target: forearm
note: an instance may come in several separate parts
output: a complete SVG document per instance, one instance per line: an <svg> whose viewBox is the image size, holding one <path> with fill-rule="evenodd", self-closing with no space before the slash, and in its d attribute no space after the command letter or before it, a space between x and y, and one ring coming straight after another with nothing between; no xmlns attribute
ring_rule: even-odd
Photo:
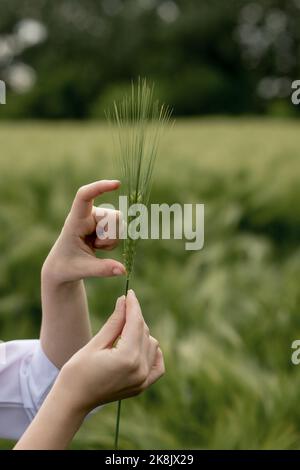
<svg viewBox="0 0 300 470"><path fill-rule="evenodd" d="M91 331L87 300L83 281L77 281L65 283L58 283L53 280L50 273L43 269L42 274L42 306L43 314L40 338L42 347L48 358L60 369L65 363L76 351L84 346L91 339Z"/></svg>
<svg viewBox="0 0 300 470"><path fill-rule="evenodd" d="M70 397L67 396L60 386L58 381L51 391L34 419L14 448L14 450L62 450L67 448L75 434L78 430L84 420L85 414L72 407Z"/></svg>

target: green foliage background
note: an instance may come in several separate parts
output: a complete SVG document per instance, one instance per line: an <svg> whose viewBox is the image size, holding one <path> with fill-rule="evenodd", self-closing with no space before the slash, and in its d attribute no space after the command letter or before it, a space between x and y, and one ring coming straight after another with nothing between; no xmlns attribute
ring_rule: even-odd
<svg viewBox="0 0 300 470"><path fill-rule="evenodd" d="M133 285L141 301L145 317L166 355L166 376L142 396L123 402L120 444L122 448L168 448L279 449L300 448L299 369L291 364L291 342L300 337L300 249L299 128L295 121L248 119L197 119L179 121L164 141L157 168L152 195L152 202L200 202L205 204L205 248L199 252L185 252L183 241L145 241L141 243ZM40 295L40 270L44 259L59 232L77 187L86 182L113 176L111 137L108 128L99 124L45 124L25 122L18 124L2 123L0 129L1 152L0 157L0 330L2 340L37 337L41 318ZM116 405L112 403L87 420L73 443L73 448L111 448L113 441ZM115 299L124 290L122 279L88 280L87 285L94 332L100 327L113 308ZM3 443L2 448L10 447L11 443Z"/></svg>
<svg viewBox="0 0 300 470"><path fill-rule="evenodd" d="M0 118L82 119L86 118L103 117L103 110L130 85L131 80L141 76L155 81L160 98L172 107L176 115L223 114L266 114L286 116L299 116L299 108L292 105L289 99L292 81L300 78L300 12L298 0L55 0L0 0L0 79L7 81L9 90L6 108L1 110ZM15 37L21 22L27 19L36 20L46 28L47 34L45 40L31 47L21 42L20 46L14 47ZM10 78L12 67L19 64L30 66L36 78L34 86L25 93L17 93L12 84ZM263 96L258 90L264 88Z"/></svg>

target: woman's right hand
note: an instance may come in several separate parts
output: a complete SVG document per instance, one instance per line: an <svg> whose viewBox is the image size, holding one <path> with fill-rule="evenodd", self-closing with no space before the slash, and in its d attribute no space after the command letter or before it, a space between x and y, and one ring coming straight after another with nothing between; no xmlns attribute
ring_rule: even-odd
<svg viewBox="0 0 300 470"><path fill-rule="evenodd" d="M97 335L84 347L75 354L63 367L59 375L56 385L67 399L72 408L82 413L86 414L99 405L133 396L139 394L156 381L163 375L165 370L163 356L157 340L150 335L149 330L143 318L140 306L134 293L131 289L126 296L118 298L114 311Z"/></svg>

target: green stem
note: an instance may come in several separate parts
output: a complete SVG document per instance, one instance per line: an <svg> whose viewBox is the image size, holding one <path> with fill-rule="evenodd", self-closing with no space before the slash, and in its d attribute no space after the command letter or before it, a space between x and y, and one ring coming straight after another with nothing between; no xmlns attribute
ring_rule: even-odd
<svg viewBox="0 0 300 470"><path fill-rule="evenodd" d="M129 278L126 279L125 295L126 296L128 292L129 288Z"/></svg>
<svg viewBox="0 0 300 470"><path fill-rule="evenodd" d="M120 426L121 408L121 400L119 400L117 406L117 414L116 421L115 432L114 449L117 450L118 450L119 432ZM126 296L129 288L129 278L127 278L126 281L125 292L125 294Z"/></svg>
<svg viewBox="0 0 300 470"><path fill-rule="evenodd" d="M114 449L117 450L118 450L119 431L120 424L121 406L122 401L120 400L119 399L117 406L117 416L116 421L115 434Z"/></svg>

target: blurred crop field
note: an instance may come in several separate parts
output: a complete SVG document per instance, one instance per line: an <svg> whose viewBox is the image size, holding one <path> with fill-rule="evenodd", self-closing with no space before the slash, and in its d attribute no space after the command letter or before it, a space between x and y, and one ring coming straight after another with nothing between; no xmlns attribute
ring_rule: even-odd
<svg viewBox="0 0 300 470"><path fill-rule="evenodd" d="M205 203L205 245L202 251L185 251L183 240L142 241L139 248L133 285L141 301L145 318L162 345L166 361L166 375L146 393L123 403L120 448L139 449L181 449L185 448L232 449L300 449L300 368L291 364L291 343L300 337L300 158L299 123L291 120L230 119L179 120L165 138L158 161L151 202ZM40 293L40 272L43 261L57 236L78 186L94 180L119 176L112 163L113 149L110 130L102 123L23 123L1 123L0 130L0 328L2 340L38 337L41 316ZM96 449L111 448L113 444L116 404L110 404L87 420L73 443L72 448ZM116 297L123 292L124 282L119 279L95 279L87 282L93 328L95 333L113 308ZM101 201L116 202L116 196L108 195ZM121 257L120 249L113 256ZM6 441L1 448L10 447Z"/></svg>

